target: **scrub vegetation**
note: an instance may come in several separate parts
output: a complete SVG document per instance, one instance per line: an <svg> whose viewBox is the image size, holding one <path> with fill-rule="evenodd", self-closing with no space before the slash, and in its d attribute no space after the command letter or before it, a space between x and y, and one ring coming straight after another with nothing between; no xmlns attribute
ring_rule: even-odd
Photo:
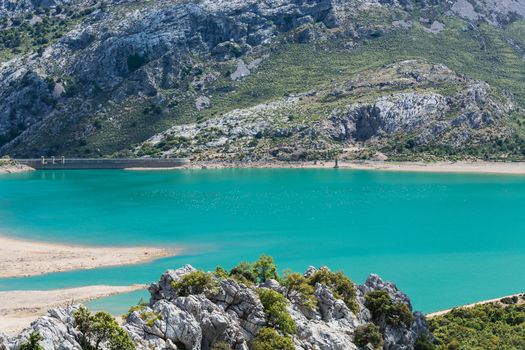
<svg viewBox="0 0 525 350"><path fill-rule="evenodd" d="M525 348L525 305L508 305L495 303L465 308L457 308L442 316L433 317L429 322L430 329L435 337L438 350L480 350L491 349L512 350Z"/></svg>
<svg viewBox="0 0 525 350"><path fill-rule="evenodd" d="M134 350L135 346L129 335L116 321L112 316L105 312L99 312L92 314L86 307L82 306L74 313L74 321L75 327L80 333L78 341L83 350L101 350L103 345L105 349L114 350Z"/></svg>

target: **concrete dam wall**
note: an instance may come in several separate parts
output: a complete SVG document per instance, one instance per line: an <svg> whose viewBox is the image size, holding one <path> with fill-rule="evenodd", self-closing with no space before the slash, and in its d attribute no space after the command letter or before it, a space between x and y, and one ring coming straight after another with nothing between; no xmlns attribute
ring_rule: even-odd
<svg viewBox="0 0 525 350"><path fill-rule="evenodd" d="M131 158L127 159L84 158L47 157L41 157L43 158L25 159L15 159L16 162L26 165L38 170L67 169L114 169L137 168L166 168L179 167L189 163L189 160L180 158L139 158L135 159Z"/></svg>

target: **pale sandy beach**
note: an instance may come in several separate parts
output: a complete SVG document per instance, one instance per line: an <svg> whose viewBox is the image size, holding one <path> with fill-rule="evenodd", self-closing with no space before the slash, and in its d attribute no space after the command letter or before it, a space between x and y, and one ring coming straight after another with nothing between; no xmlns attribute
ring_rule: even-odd
<svg viewBox="0 0 525 350"><path fill-rule="evenodd" d="M452 308L431 313L426 315L427 318L432 318L434 317L443 315L448 313L457 308L468 308L473 307L479 305L483 305L487 304L496 303L504 306L507 304L502 303L501 300L505 298L519 297L518 298L518 302L515 304L521 304L525 303L525 300L523 299L524 293L518 293L512 295L486 300L481 301L470 304L459 306L455 308Z"/></svg>
<svg viewBox="0 0 525 350"><path fill-rule="evenodd" d="M81 246L21 240L0 235L0 278L28 276L82 269L93 269L103 267L122 265L139 264L174 255L179 251L175 248L171 249L152 247L109 247Z"/></svg>
<svg viewBox="0 0 525 350"><path fill-rule="evenodd" d="M424 172L445 173L476 173L499 174L506 174L525 175L525 163L508 163L486 162L442 162L430 163L402 162L398 163L394 162L365 162L361 163L339 162L339 168L346 169L370 170L391 171ZM328 166L333 166L333 163L329 163Z"/></svg>
<svg viewBox="0 0 525 350"><path fill-rule="evenodd" d="M85 302L91 300L112 295L129 292L145 288L145 285L117 286L111 286L97 285L75 288L44 291L14 291L0 292L0 331L8 334L13 335L19 332L30 325L35 319L46 314L49 309L56 307Z"/></svg>
<svg viewBox="0 0 525 350"><path fill-rule="evenodd" d="M338 161L338 169L372 170L381 171L432 172L435 173L477 173L494 174L525 175L525 162L435 162L431 163L417 162L394 162L372 161ZM235 168L293 168L316 169L327 169L334 168L336 162L332 161L310 162L192 162L183 166L174 168L131 168L126 170L146 171L188 169L200 169L205 168L212 169Z"/></svg>

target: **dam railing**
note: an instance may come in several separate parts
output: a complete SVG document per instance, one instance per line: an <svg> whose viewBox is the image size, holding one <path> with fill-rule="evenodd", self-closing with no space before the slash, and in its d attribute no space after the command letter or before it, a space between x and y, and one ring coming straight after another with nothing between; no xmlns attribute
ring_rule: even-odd
<svg viewBox="0 0 525 350"><path fill-rule="evenodd" d="M18 163L26 165L38 170L61 169L115 169L138 168L166 168L179 167L189 163L189 160L184 158L71 158L50 156L52 157L46 157L26 159L13 159Z"/></svg>

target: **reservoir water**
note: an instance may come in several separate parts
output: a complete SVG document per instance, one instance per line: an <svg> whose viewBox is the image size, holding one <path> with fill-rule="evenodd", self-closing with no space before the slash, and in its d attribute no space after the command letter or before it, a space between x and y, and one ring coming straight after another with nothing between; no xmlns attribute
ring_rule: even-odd
<svg viewBox="0 0 525 350"><path fill-rule="evenodd" d="M371 272L394 282L410 296L416 309L428 312L489 298L525 291L525 177L492 175L412 173L323 169L205 169L193 170L138 172L113 170L95 171L46 171L0 175L0 233L28 239L95 245L148 245L185 247L181 255L141 265L51 274L27 278L0 279L0 290L35 289L50 289L95 284L119 285L155 282L163 271L189 263L202 269L212 269L219 265L230 267L241 261L252 261L262 254L272 255L281 269L303 271L310 265L326 265L335 270L342 270L356 282L362 283ZM102 299L91 305L119 312L138 300L140 293Z"/></svg>

